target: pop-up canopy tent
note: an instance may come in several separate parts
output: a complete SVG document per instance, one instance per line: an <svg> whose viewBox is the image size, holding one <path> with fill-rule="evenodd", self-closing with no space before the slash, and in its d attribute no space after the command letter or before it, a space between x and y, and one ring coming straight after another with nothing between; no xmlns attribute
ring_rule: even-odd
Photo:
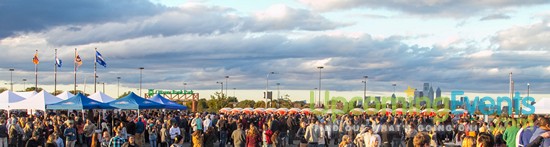
<svg viewBox="0 0 550 147"><path fill-rule="evenodd" d="M161 96L160 94L157 94L153 97L149 98L149 100L162 104L163 104L165 109L172 109L183 110L187 110L187 107L179 104L170 100L166 98Z"/></svg>
<svg viewBox="0 0 550 147"><path fill-rule="evenodd" d="M112 107L109 107L107 104L99 102L89 98L84 95L80 93L78 93L78 94L66 100L64 100L60 102L52 104L48 104L46 105L46 109L59 110L74 110L93 109L112 109Z"/></svg>
<svg viewBox="0 0 550 147"><path fill-rule="evenodd" d="M62 93L57 95L56 97L60 98L64 100L68 99L74 96L75 95L67 91L65 91Z"/></svg>
<svg viewBox="0 0 550 147"><path fill-rule="evenodd" d="M13 92L16 94L24 98L29 98L37 94L37 92L33 91L29 91L25 92Z"/></svg>
<svg viewBox="0 0 550 147"><path fill-rule="evenodd" d="M0 94L0 109L8 110L10 109L10 105L17 102L18 102L26 99L18 95L11 91L4 91L4 92Z"/></svg>
<svg viewBox="0 0 550 147"><path fill-rule="evenodd" d="M92 99L103 103L107 103L116 100L111 97L107 95L102 92L99 92L99 91L89 96L89 98L91 98Z"/></svg>
<svg viewBox="0 0 550 147"><path fill-rule="evenodd" d="M550 107L547 106L550 106L550 98L544 98L539 100L533 105L535 110L534 113L535 114L550 114ZM527 110L525 111L529 111L529 108L527 107L522 108Z"/></svg>
<svg viewBox="0 0 550 147"><path fill-rule="evenodd" d="M119 109L135 110L144 109L163 109L164 105L138 96L132 92L125 97L106 103L110 106Z"/></svg>
<svg viewBox="0 0 550 147"><path fill-rule="evenodd" d="M46 110L46 104L51 104L63 101L63 99L57 97L52 95L45 90L42 90L42 91L35 95L31 97L21 101L14 103L10 105L10 109L25 109L42 110Z"/></svg>

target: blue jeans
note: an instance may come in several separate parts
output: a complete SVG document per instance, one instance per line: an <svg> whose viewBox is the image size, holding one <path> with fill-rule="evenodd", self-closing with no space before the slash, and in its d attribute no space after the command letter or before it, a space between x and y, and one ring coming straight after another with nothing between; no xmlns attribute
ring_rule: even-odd
<svg viewBox="0 0 550 147"><path fill-rule="evenodd" d="M155 138L149 138L149 142L151 147L157 147L158 146L157 143L157 139Z"/></svg>
<svg viewBox="0 0 550 147"><path fill-rule="evenodd" d="M228 135L227 136L227 131L220 131L220 140L219 147L225 147L226 143L227 143L227 139Z"/></svg>

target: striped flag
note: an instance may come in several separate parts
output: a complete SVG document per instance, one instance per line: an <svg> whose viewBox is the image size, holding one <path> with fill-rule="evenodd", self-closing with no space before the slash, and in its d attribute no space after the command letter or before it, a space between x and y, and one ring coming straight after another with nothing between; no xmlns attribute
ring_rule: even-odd
<svg viewBox="0 0 550 147"><path fill-rule="evenodd" d="M61 67L62 65L62 60L56 57L56 61L55 65L58 67Z"/></svg>
<svg viewBox="0 0 550 147"><path fill-rule="evenodd" d="M107 65L104 59L101 54L97 51L96 52L96 62L104 67L108 66Z"/></svg>
<svg viewBox="0 0 550 147"><path fill-rule="evenodd" d="M38 53L35 53L33 58L33 62L35 65L39 64Z"/></svg>

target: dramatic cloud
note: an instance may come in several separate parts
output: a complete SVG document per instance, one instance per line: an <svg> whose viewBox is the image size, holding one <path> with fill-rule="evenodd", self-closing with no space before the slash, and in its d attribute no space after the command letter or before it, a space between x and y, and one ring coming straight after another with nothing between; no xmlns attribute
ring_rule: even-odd
<svg viewBox="0 0 550 147"><path fill-rule="evenodd" d="M77 25L101 23L114 21L121 22L136 17L153 15L168 9L164 7L152 4L149 0L119 0L115 1L105 0L95 0L91 1L85 0L67 0L45 1L11 0L5 0L0 3L0 17L3 21L0 24L0 38L4 38L15 34L29 32L36 32L60 25Z"/></svg>
<svg viewBox="0 0 550 147"><path fill-rule="evenodd" d="M497 35L492 38L492 42L494 46L501 50L527 51L550 51L550 43L547 38L550 38L550 19L538 23L527 26L519 26L513 27L509 29L503 30L498 32Z"/></svg>
<svg viewBox="0 0 550 147"><path fill-rule="evenodd" d="M329 11L356 8L388 9L400 11L408 14L419 15L437 16L460 17L468 17L474 14L482 12L489 11L511 7L516 7L533 5L538 4L548 4L550 1L542 0L527 0L523 1L509 0L465 0L461 1L443 0L426 0L414 1L392 0L378 1L380 0L298 0L298 1L307 5L318 11Z"/></svg>
<svg viewBox="0 0 550 147"><path fill-rule="evenodd" d="M271 7L265 11L256 13L251 16L240 16L235 14L235 10L228 8L212 6L208 6L194 3L189 3L175 9L150 17L139 19L135 19L123 22L114 22L76 26L72 25L57 27L46 32L44 34L52 44L59 45L74 45L98 42L115 41L146 36L170 36L182 34L212 35L236 32L264 32L284 30L302 30L313 31L334 29L345 25L333 22L321 16L304 9L296 9L288 7L284 5L276 5Z"/></svg>

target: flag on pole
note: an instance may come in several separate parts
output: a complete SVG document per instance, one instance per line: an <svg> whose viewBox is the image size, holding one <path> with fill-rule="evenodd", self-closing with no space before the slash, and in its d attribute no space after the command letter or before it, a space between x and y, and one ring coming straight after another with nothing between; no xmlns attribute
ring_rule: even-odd
<svg viewBox="0 0 550 147"><path fill-rule="evenodd" d="M104 59L101 54L97 51L96 52L96 62L101 65L105 67L107 66L107 65Z"/></svg>
<svg viewBox="0 0 550 147"><path fill-rule="evenodd" d="M33 63L35 64L39 64L38 53L35 53L34 57L33 58Z"/></svg>
<svg viewBox="0 0 550 147"><path fill-rule="evenodd" d="M61 67L62 65L62 60L56 57L56 61L55 65L58 67Z"/></svg>
<svg viewBox="0 0 550 147"><path fill-rule="evenodd" d="M78 67L82 65L82 61L79 55L77 54L75 58L75 62L77 65L76 69L78 69Z"/></svg>

